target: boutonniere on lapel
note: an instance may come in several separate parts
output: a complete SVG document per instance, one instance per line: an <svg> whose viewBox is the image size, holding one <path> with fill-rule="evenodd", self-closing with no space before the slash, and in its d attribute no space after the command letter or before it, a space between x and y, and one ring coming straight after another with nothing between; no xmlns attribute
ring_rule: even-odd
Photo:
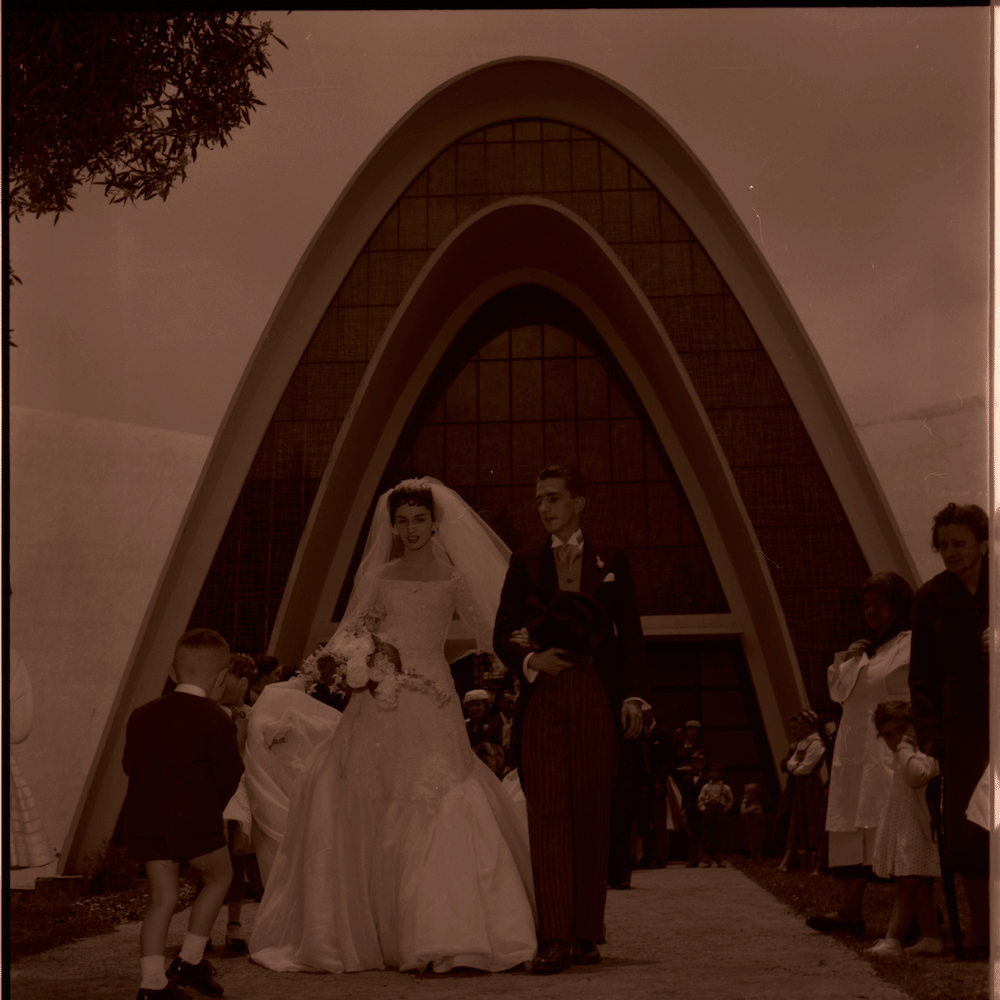
<svg viewBox="0 0 1000 1000"><path fill-rule="evenodd" d="M596 561L597 566L600 570L604 568L605 564L601 557L597 554Z"/></svg>

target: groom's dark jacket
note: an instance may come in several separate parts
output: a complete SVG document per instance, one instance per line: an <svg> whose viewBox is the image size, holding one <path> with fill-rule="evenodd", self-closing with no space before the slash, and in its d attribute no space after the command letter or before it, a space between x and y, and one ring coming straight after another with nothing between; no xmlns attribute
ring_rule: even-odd
<svg viewBox="0 0 1000 1000"><path fill-rule="evenodd" d="M604 608L609 622L605 638L593 653L593 660L616 718L625 698L639 697L648 703L650 697L645 652L633 578L627 554L622 550L606 546L584 534L581 568L580 592L597 600ZM525 603L533 596L560 587L550 536L543 546L518 552L512 555L499 606L494 633L494 650L508 668L523 680L519 705L522 711L536 685L526 681L523 670L526 649L510 641L510 635L525 625L530 615Z"/></svg>

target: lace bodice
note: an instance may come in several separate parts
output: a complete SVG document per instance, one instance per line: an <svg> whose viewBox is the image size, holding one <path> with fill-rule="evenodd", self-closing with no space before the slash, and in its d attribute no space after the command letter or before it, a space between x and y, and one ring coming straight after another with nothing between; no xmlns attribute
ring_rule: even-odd
<svg viewBox="0 0 1000 1000"><path fill-rule="evenodd" d="M383 581L380 598L388 614L382 626L394 639L404 664L411 658L422 659L432 656L440 656L456 604L456 593L460 585L458 576L446 581L416 581L387 579Z"/></svg>
<svg viewBox="0 0 1000 1000"><path fill-rule="evenodd" d="M488 621L472 600L461 574L455 574L451 579L439 581L417 581L386 578L381 583L380 600L387 612L383 627L396 641L404 667L410 659L422 662L429 658L440 659L451 622L456 610L464 624L472 631L480 648L492 650L492 621Z"/></svg>

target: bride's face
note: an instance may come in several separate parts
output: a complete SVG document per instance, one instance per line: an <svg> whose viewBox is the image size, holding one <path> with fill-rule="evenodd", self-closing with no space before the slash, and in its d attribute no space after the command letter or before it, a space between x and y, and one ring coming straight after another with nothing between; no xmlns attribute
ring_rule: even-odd
<svg viewBox="0 0 1000 1000"><path fill-rule="evenodd" d="M405 548L412 550L420 550L429 543L433 532L434 523L433 514L427 507L408 504L403 504L396 511L394 523L394 527Z"/></svg>

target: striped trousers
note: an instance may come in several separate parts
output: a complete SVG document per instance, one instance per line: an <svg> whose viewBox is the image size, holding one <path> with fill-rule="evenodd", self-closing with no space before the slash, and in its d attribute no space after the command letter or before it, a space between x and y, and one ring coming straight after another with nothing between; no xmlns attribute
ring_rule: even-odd
<svg viewBox="0 0 1000 1000"><path fill-rule="evenodd" d="M529 835L538 917L539 944L555 939L571 945L574 939L598 943L603 942L612 799L620 744L619 727L595 668L591 665L584 670L570 669L556 676L540 674L525 710L522 737L521 771L528 809Z"/></svg>

